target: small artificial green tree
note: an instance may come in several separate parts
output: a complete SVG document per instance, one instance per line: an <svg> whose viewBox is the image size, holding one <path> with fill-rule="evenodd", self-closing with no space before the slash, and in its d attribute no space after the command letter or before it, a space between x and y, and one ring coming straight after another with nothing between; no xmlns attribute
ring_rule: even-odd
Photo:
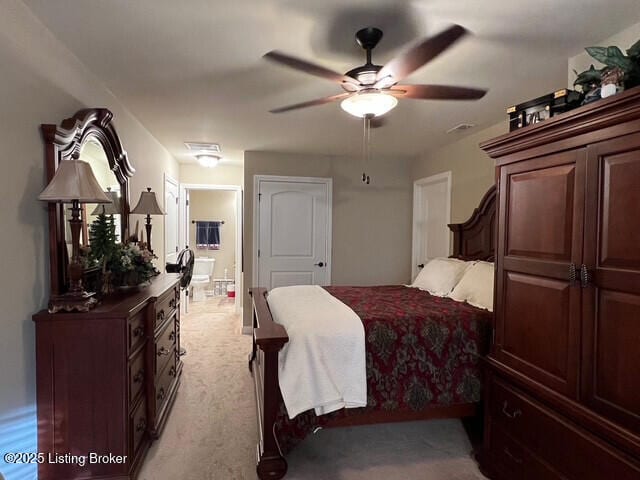
<svg viewBox="0 0 640 480"><path fill-rule="evenodd" d="M91 249L90 254L91 259L100 264L104 265L109 259L113 253L116 245L115 223L112 215L99 214L96 220L91 224L89 232L90 244Z"/></svg>

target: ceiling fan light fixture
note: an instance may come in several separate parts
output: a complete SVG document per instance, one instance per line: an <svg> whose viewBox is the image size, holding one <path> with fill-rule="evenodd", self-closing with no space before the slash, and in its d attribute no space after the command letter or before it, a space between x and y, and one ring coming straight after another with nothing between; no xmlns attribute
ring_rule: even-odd
<svg viewBox="0 0 640 480"><path fill-rule="evenodd" d="M204 167L211 168L215 167L220 161L220 157L215 155L207 154L200 154L196 156L199 164Z"/></svg>
<svg viewBox="0 0 640 480"><path fill-rule="evenodd" d="M357 117L363 118L366 116L372 116L377 117L385 114L394 108L398 102L394 96L378 91L364 91L348 97L341 102L341 108L348 113Z"/></svg>

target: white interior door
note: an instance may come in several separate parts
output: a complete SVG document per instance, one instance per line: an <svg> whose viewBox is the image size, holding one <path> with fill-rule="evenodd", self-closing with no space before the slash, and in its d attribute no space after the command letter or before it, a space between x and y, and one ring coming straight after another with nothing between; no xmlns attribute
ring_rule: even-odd
<svg viewBox="0 0 640 480"><path fill-rule="evenodd" d="M165 175L165 197L164 208L166 213L165 218L165 261L168 263L175 263L177 258L177 254L179 250L179 187L177 182L170 177Z"/></svg>
<svg viewBox="0 0 640 480"><path fill-rule="evenodd" d="M444 173L414 181L413 233L413 262L412 269L413 279L417 275L420 265L432 258L449 256L450 248L450 231L447 225L450 223L451 182L451 172Z"/></svg>
<svg viewBox="0 0 640 480"><path fill-rule="evenodd" d="M330 285L331 202L331 179L319 178L306 179L279 177L257 177L255 184L258 197L256 218L257 222L257 276L255 285L270 289L283 286L309 284Z"/></svg>

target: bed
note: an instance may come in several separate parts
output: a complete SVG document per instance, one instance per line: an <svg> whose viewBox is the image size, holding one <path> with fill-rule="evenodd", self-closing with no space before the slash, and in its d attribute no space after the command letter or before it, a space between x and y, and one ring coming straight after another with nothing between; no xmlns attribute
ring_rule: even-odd
<svg viewBox="0 0 640 480"><path fill-rule="evenodd" d="M331 295L350 307L360 318L364 327L366 362L367 406L362 408L348 408L317 416L312 409L290 419L283 402L278 380L278 354L289 340L286 329L274 321L268 302L268 294L264 288L251 288L253 310L253 346L249 358L249 367L254 379L258 421L257 474L261 480L282 478L287 472L286 453L307 435L320 428L443 418L464 418L478 415L481 390L480 356L487 351L492 317L491 313L451 299L433 296L421 290L401 285L370 287L322 287ZM493 260L494 255L496 190L493 186L485 195L469 220L463 223L448 225L453 233L453 256L465 260Z"/></svg>

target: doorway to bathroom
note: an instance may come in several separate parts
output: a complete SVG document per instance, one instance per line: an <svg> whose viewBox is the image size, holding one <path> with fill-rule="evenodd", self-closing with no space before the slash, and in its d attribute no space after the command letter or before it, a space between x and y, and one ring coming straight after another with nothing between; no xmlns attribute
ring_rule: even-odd
<svg viewBox="0 0 640 480"><path fill-rule="evenodd" d="M242 263L241 259L242 223L242 193L241 186L181 184L180 191L182 219L180 232L181 244L189 246L195 254L194 271L189 291L188 305L196 307L200 310L223 305L233 305L235 311L239 313L242 302L241 295Z"/></svg>

